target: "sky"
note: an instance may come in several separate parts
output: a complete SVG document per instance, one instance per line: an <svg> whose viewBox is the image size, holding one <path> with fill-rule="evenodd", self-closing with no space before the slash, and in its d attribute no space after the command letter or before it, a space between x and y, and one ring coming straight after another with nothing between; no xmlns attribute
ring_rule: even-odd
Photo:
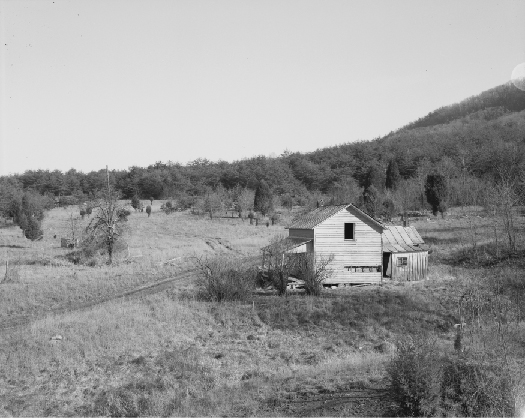
<svg viewBox="0 0 525 418"><path fill-rule="evenodd" d="M525 1L516 1L300 0L75 0L0 0L0 175L39 169L91 171L103 168L118 169L170 161L185 164L198 158L232 161L259 155L276 156L287 150L305 152L334 145L382 136L435 110L509 81L515 67L525 62Z"/></svg>

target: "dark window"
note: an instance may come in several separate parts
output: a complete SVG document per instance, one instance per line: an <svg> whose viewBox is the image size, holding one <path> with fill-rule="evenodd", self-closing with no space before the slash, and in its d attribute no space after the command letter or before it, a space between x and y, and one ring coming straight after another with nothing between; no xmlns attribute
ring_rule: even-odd
<svg viewBox="0 0 525 418"><path fill-rule="evenodd" d="M347 240L353 240L355 239L354 234L355 224L353 223L345 223L344 226L344 239Z"/></svg>
<svg viewBox="0 0 525 418"><path fill-rule="evenodd" d="M398 257L397 260L397 266L399 267L403 266L407 266L407 257Z"/></svg>

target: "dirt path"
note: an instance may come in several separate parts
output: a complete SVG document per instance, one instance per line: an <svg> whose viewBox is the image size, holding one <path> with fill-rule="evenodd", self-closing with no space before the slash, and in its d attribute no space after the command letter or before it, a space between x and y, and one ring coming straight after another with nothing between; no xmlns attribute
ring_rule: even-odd
<svg viewBox="0 0 525 418"><path fill-rule="evenodd" d="M292 416L371 416L378 417L391 415L390 402L387 392L384 388L375 387L377 388L357 389L351 389L339 392L297 395L296 398L283 403L278 409L283 415Z"/></svg>
<svg viewBox="0 0 525 418"><path fill-rule="evenodd" d="M95 306L108 302L121 299L128 299L161 292L171 287L175 283L195 276L196 271L192 269L184 272L174 277L169 278L137 287L130 290L80 303L74 306L63 306L39 314L31 315L20 315L14 316L6 320L0 321L0 331L5 331L26 326L35 321L50 315L54 315L89 309Z"/></svg>
<svg viewBox="0 0 525 418"><path fill-rule="evenodd" d="M178 274L177 276L150 283L122 292L95 299L80 303L74 306L62 306L40 313L32 315L17 315L5 320L0 321L0 332L18 328L26 326L35 321L50 315L54 315L83 310L108 302L121 299L127 299L134 298L161 292L170 288L177 282L195 277L197 270L191 269ZM259 256L250 256L244 258L246 263L253 263L259 260Z"/></svg>

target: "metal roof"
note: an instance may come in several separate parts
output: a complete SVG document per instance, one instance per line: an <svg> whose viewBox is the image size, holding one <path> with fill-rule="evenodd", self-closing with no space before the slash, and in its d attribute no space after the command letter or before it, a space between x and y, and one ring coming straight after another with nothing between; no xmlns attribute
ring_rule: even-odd
<svg viewBox="0 0 525 418"><path fill-rule="evenodd" d="M343 205L322 206L311 211L294 219L287 229L312 229L314 228L340 211L347 208L351 208L356 212L361 214L380 227L384 229L384 225L363 211L351 204L341 204Z"/></svg>
<svg viewBox="0 0 525 418"><path fill-rule="evenodd" d="M429 251L423 240L417 231L413 226L408 227L398 226L386 226L382 234L383 240L383 252L414 252Z"/></svg>

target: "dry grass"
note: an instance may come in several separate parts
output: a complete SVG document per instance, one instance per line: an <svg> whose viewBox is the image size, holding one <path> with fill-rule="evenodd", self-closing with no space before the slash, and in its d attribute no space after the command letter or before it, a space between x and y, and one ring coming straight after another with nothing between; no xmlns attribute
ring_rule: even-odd
<svg viewBox="0 0 525 418"><path fill-rule="evenodd" d="M164 293L133 302L113 302L87 311L47 318L33 324L30 330L12 334L1 342L0 362L5 365L1 375L0 385L6 389L1 398L5 413L39 415L46 412L54 415L107 413L108 408L115 407L115 396L138 395L137 384L141 384L150 401L142 414L161 415L169 408L178 415L264 414L268 399L282 401L298 391L336 390L350 381L364 384L371 379L379 380L382 375L381 364L388 355L372 352L359 352L346 345L328 347L324 344L312 345L309 335L275 329L264 324L250 305L230 304L219 305L190 301L174 301ZM49 340L57 334L63 337L61 341Z"/></svg>
<svg viewBox="0 0 525 418"><path fill-rule="evenodd" d="M32 242L22 237L20 229L15 226L0 228L0 267L0 275L4 277L6 260L19 265L19 281L0 286L0 321L14 315L32 315L62 307L73 307L79 303L122 292L143 284L165 279L193 267L193 256L207 254L257 255L260 248L268 243L271 236L282 230L282 226L250 226L248 221L221 219L210 220L187 213L176 213L166 215L160 211L161 201L154 201L152 216L148 218L145 212L133 212L129 218L130 234L125 238L129 248L121 254L113 266L100 265L96 267L74 265L66 260L65 255L71 251L60 247L60 237L70 237L71 231L69 218L72 212L75 216L79 211L68 209L55 209L49 212L44 221L44 240L37 242ZM78 221L78 232L90 221L87 217Z"/></svg>
<svg viewBox="0 0 525 418"><path fill-rule="evenodd" d="M492 277L505 278L516 284L522 272L516 269L517 259L496 261L489 271L474 263L457 263L457 255L473 244L468 238L472 228L464 218L453 218L417 223L416 227L433 248L429 280L422 282L386 284L382 286L328 291L318 298L295 294L283 299L266 292L256 293L248 303L211 303L194 300L191 281L180 283L169 291L129 301L113 301L82 311L46 316L25 328L4 333L0 348L0 415L227 415L290 415L356 414L356 410L347 402L338 410L314 409L291 407L316 397L326 397L356 388L385 387L385 365L391 360L397 339L407 334L432 335L443 350L450 350L454 343L455 332L452 326L459 321L457 309L458 295ZM31 244L14 228L0 228L0 244L9 251L9 259L20 259L20 283L0 284L0 319L16 313L41 312L52 306L72 306L80 301L118 291L174 274L189 267L191 256L209 254L256 255L272 236L283 231L282 227L250 226L248 221L198 218L186 213L162 214L159 210L161 202L154 202L153 213L149 219L145 213L132 213L129 222L133 232L128 238L130 257L127 263L121 259L115 266L91 268L60 261L64 251L50 233L63 234L67 212L62 209L52 211L45 221L46 236L43 242ZM490 240L489 219L479 220L479 245ZM521 325L512 343L518 348L524 338ZM59 334L63 340L50 340Z"/></svg>

